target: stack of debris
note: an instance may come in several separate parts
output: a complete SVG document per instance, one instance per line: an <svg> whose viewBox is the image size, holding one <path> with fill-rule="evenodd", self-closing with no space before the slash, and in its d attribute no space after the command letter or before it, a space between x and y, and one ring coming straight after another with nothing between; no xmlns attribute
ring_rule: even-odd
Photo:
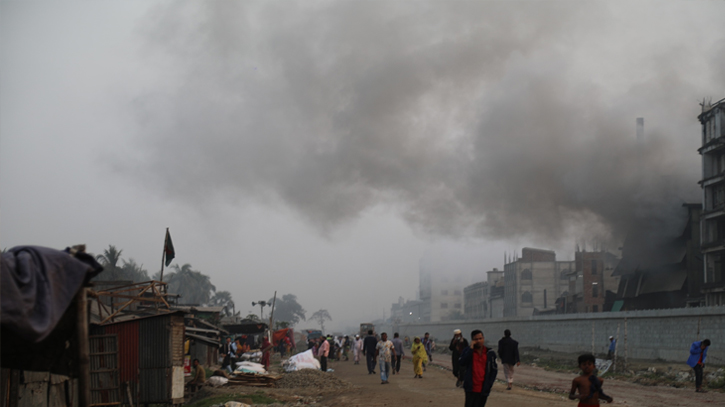
<svg viewBox="0 0 725 407"><path fill-rule="evenodd" d="M277 380L281 379L281 376L273 375L268 374L266 375L247 373L240 373L229 377L228 385L240 385L256 387L274 387Z"/></svg>

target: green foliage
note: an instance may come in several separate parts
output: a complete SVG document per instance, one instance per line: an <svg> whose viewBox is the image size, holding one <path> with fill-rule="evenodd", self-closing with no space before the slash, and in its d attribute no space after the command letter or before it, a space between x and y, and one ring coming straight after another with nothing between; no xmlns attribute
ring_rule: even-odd
<svg viewBox="0 0 725 407"><path fill-rule="evenodd" d="M96 256L96 260L104 267L104 271L97 276L94 280L103 281L126 281L141 282L150 280L147 270L143 269L143 265L138 265L134 259L125 260L120 257L123 251L118 249L113 245L109 245L108 249L104 249L103 254Z"/></svg>
<svg viewBox="0 0 725 407"><path fill-rule="evenodd" d="M227 291L218 291L210 298L208 306L218 306L225 307L222 313L225 316L232 316L235 305L232 298L231 293Z"/></svg>
<svg viewBox="0 0 725 407"><path fill-rule="evenodd" d="M121 269L124 279L129 279L135 282L140 282L149 281L150 279L149 275L147 270L143 268L143 265L138 265L135 260L131 258L127 261L122 259L123 265Z"/></svg>
<svg viewBox="0 0 725 407"><path fill-rule="evenodd" d="M274 312L274 317L276 321L287 322L289 326L294 326L301 320L306 320L305 316L306 312L297 301L297 297L292 294L286 294L276 300ZM272 299L270 299L269 304L272 304Z"/></svg>
<svg viewBox="0 0 725 407"><path fill-rule="evenodd" d="M185 264L181 266L175 264L171 267L174 271L164 276L164 281L168 283L168 292L181 295L180 304L207 304L212 297L212 292L216 292L216 287L211 284L210 277L192 269L191 264Z"/></svg>

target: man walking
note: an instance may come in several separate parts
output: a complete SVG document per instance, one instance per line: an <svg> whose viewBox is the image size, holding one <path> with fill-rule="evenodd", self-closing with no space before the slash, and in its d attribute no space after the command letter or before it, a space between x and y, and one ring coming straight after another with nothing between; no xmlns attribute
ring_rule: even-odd
<svg viewBox="0 0 725 407"><path fill-rule="evenodd" d="M399 337L399 333L396 332L392 341L394 347L395 353L395 358L393 361L391 369L393 374L398 374L400 370L402 356L404 356L403 341Z"/></svg>
<svg viewBox="0 0 725 407"><path fill-rule="evenodd" d="M614 357L614 355L616 347L616 341L613 336L610 336L609 339L610 342L607 357L608 360L612 360Z"/></svg>
<svg viewBox="0 0 725 407"><path fill-rule="evenodd" d="M693 342L690 349L690 355L687 361L687 364L694 369L696 380L696 392L706 393L706 391L702 389L703 373L704 365L707 355L707 350L711 343L709 339L704 339L706 340Z"/></svg>
<svg viewBox="0 0 725 407"><path fill-rule="evenodd" d="M370 374L375 374L375 355L376 346L378 341L374 335L372 330L369 330L367 335L364 340L363 345L363 353L366 357L367 367Z"/></svg>
<svg viewBox="0 0 725 407"><path fill-rule="evenodd" d="M493 385L497 374L496 354L493 350L489 349L484 346L484 336L481 330L474 330L471 334L471 346L467 347L463 352L460 359L460 364L465 370L463 387L465 391L465 407L484 407Z"/></svg>
<svg viewBox="0 0 725 407"><path fill-rule="evenodd" d="M425 372L426 368L426 365L428 361L432 362L432 347L431 349L432 342L430 338L430 336L428 332L426 332L422 341L425 351L426 349L427 358L428 360L423 362L423 369Z"/></svg>
<svg viewBox="0 0 725 407"><path fill-rule="evenodd" d="M394 346L392 342L387 339L387 333L381 333L381 341L377 342L376 346L375 355L379 357L379 361L381 373L381 384L389 384L388 378L391 370L391 362L395 354Z"/></svg>
<svg viewBox="0 0 725 407"><path fill-rule="evenodd" d="M512 339L510 330L506 329L504 332L504 337L498 342L498 353L504 368L504 372L507 382L507 390L511 390L513 381L514 369L514 365L519 366L520 362L518 346L518 342Z"/></svg>
<svg viewBox="0 0 725 407"><path fill-rule="evenodd" d="M359 364L360 358L360 354L362 353L363 347L363 341L360 337L359 335L355 335L355 340L353 345L354 363L355 365Z"/></svg>
<svg viewBox="0 0 725 407"><path fill-rule="evenodd" d="M327 372L327 360L329 355L330 347L329 342L324 336L320 338L320 344L318 348L318 355L320 359L321 371Z"/></svg>
<svg viewBox="0 0 725 407"><path fill-rule="evenodd" d="M454 335L449 346L449 349L452 353L452 371L453 375L457 378L456 387L460 387L463 382L463 371L460 366L459 361L461 355L463 350L468 347L468 341L463 337L460 329L454 329Z"/></svg>

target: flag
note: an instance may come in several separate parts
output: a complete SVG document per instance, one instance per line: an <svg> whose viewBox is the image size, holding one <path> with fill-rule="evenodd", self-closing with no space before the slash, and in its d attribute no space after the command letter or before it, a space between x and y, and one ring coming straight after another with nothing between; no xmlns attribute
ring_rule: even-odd
<svg viewBox="0 0 725 407"><path fill-rule="evenodd" d="M173 245L168 228L167 227L167 231L166 235L164 248L165 260L165 266L167 266L168 267L171 262L175 257L175 253Z"/></svg>

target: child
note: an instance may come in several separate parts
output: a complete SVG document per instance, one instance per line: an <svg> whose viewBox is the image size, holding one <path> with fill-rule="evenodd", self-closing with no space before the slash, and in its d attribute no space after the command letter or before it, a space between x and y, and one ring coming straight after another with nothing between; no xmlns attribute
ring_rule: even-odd
<svg viewBox="0 0 725 407"><path fill-rule="evenodd" d="M606 395L602 390L603 379L598 378L593 373L595 369L595 357L591 354L586 354L579 356L578 361L579 366L583 374L574 379L569 397L572 400L577 399L581 400L578 405L580 407L584 406L599 405L599 400L601 399L611 403L614 399ZM579 394L575 395L577 389Z"/></svg>

